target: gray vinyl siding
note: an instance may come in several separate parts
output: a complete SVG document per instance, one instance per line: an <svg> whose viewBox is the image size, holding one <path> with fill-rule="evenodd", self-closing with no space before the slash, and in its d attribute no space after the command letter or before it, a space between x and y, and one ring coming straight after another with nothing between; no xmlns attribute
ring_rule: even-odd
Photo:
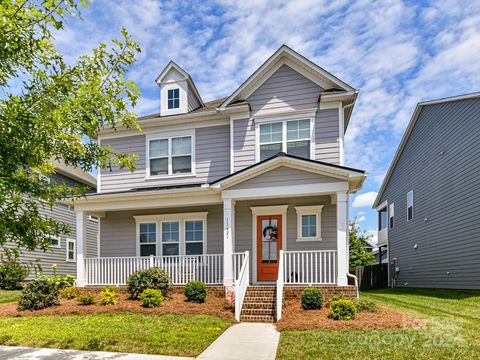
<svg viewBox="0 0 480 360"><path fill-rule="evenodd" d="M396 286L446 288L480 289L480 244L478 230L480 215L478 208L480 193L478 189L478 178L480 174L480 144L478 140L480 136L480 98L425 106L420 114L393 172L380 202L394 202L395 211L394 226L388 233L390 262L396 257L399 270ZM413 219L407 222L407 193L413 189L414 198Z"/></svg>
<svg viewBox="0 0 480 360"><path fill-rule="evenodd" d="M260 206L288 205L287 212L286 228L287 234L287 250L337 250L336 204L332 206L330 196L314 196L312 197L305 197L281 199L270 199L250 201L238 201L235 205L235 252L241 252L248 251L252 254L252 242L253 229L252 224L253 220L251 207ZM297 215L295 210L295 206L306 206L309 205L324 205L321 216L321 231L322 241L302 242L297 242ZM253 258L250 262L251 271L253 274Z"/></svg>
<svg viewBox="0 0 480 360"><path fill-rule="evenodd" d="M100 230L101 236L100 253L101 257L109 257L136 256L137 243L136 242L136 225L134 216L142 215L163 214L176 214L196 212L208 212L207 217L207 253L212 254L219 254L223 253L223 206L220 204L200 207L176 208L168 208L130 211L123 211L107 212L105 218L102 218Z"/></svg>
<svg viewBox="0 0 480 360"><path fill-rule="evenodd" d="M122 170L117 167L113 167L112 171L105 169L101 170L101 192L128 190L134 188L154 186L161 186L183 184L204 183L213 181L229 174L230 172L230 129L229 125L221 125L219 126L197 128L195 131L195 151L196 175L179 178L178 177L155 179L145 179L146 173L146 144L145 135L137 135L133 136L102 140L102 145L111 145L114 150L124 153L135 154L138 158L135 171L133 173L126 169Z"/></svg>
<svg viewBox="0 0 480 360"><path fill-rule="evenodd" d="M247 99L251 107L253 116L269 113L273 111L296 110L315 108L318 106L319 93L324 89L286 65L283 65L252 94Z"/></svg>
<svg viewBox="0 0 480 360"><path fill-rule="evenodd" d="M191 88L189 86L187 94L188 105L187 103L188 112L196 109L200 107L200 104L196 98Z"/></svg>
<svg viewBox="0 0 480 360"><path fill-rule="evenodd" d="M233 158L234 166L234 172L236 172L255 163L255 127L253 118L248 119L242 119L233 121L233 133L234 135L233 140L234 160Z"/></svg>
<svg viewBox="0 0 480 360"><path fill-rule="evenodd" d="M275 186L285 186L291 184L299 185L316 184L335 182L340 182L345 180L338 179L323 175L308 172L288 167L280 167L273 170L268 171L253 178L231 187L229 190L234 189L269 188Z"/></svg>
<svg viewBox="0 0 480 360"><path fill-rule="evenodd" d="M340 163L339 146L339 116L338 109L317 110L315 121L315 159L321 161L332 163L338 165Z"/></svg>

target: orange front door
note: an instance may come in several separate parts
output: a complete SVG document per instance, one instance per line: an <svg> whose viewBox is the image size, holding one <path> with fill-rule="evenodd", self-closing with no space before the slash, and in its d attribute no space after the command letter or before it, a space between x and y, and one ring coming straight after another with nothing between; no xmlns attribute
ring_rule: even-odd
<svg viewBox="0 0 480 360"><path fill-rule="evenodd" d="M281 250L282 240L282 215L269 215L267 216L257 216L257 281L273 281L277 280L278 274L278 265L279 251Z"/></svg>

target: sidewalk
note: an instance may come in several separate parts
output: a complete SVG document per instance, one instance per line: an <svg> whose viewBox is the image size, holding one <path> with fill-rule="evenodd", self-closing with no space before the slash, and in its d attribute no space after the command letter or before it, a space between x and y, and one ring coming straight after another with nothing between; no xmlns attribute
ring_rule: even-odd
<svg viewBox="0 0 480 360"><path fill-rule="evenodd" d="M82 351L78 350L45 349L24 347L4 346L0 346L0 359L14 359L49 360L62 360L66 359L83 360L101 360L105 359L126 360L189 360L194 358L154 355L118 353L112 352Z"/></svg>
<svg viewBox="0 0 480 360"><path fill-rule="evenodd" d="M280 335L276 329L274 324L254 323L241 323L232 326L228 329L207 348L197 359L206 360L244 360L251 359L266 360L275 359Z"/></svg>

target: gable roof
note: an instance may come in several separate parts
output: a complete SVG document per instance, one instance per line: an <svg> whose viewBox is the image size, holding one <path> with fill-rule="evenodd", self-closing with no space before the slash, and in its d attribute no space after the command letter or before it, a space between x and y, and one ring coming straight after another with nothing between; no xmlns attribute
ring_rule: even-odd
<svg viewBox="0 0 480 360"><path fill-rule="evenodd" d="M214 181L209 184L214 188L221 188L233 186L262 173L272 170L281 166L298 166L303 170L321 173L332 177L343 178L351 183L352 187L352 191L356 191L360 189L366 176L366 172L362 170L352 168L315 160L307 159L281 152L269 158L254 164L236 172Z"/></svg>
<svg viewBox="0 0 480 360"><path fill-rule="evenodd" d="M372 206L374 209L380 205L380 201L382 197L398 161L407 143L415 125L422 110L426 106L451 102L475 98L480 98L480 92L471 93L462 95L449 97L427 101L418 103L415 109L404 134L399 145L391 163L385 176L379 191L374 202Z"/></svg>
<svg viewBox="0 0 480 360"><path fill-rule="evenodd" d="M79 168L77 168L67 165L63 162L58 161L54 159L49 160L55 167L55 172L59 173L63 175L79 182L85 185L87 185L95 189L96 189L97 185L96 178L87 172Z"/></svg>
<svg viewBox="0 0 480 360"><path fill-rule="evenodd" d="M201 107L204 107L205 105L189 73L184 70L177 64L173 61L171 60L163 70L157 77L155 81L158 84L160 84L165 76L173 69L180 73L184 78L187 82L189 86L192 90L195 96L201 105Z"/></svg>

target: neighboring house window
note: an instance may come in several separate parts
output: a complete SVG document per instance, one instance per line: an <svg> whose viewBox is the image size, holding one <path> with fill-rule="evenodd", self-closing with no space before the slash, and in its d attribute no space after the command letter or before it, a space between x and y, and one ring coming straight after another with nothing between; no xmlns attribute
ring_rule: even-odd
<svg viewBox="0 0 480 360"><path fill-rule="evenodd" d="M98 224L98 217L92 216L94 215L89 215L89 221L97 222Z"/></svg>
<svg viewBox="0 0 480 360"><path fill-rule="evenodd" d="M389 206L389 214L388 212L389 218L389 227L391 230L394 226L394 203L391 203Z"/></svg>
<svg viewBox="0 0 480 360"><path fill-rule="evenodd" d="M180 236L179 221L172 221L170 222L162 222L162 252L163 256L180 255Z"/></svg>
<svg viewBox="0 0 480 360"><path fill-rule="evenodd" d="M139 236L140 256L156 255L156 245L157 241L156 230L156 223L141 223L139 226Z"/></svg>
<svg viewBox="0 0 480 360"><path fill-rule="evenodd" d="M277 122L267 123L259 125L259 147L260 161L264 160L273 156L279 152L285 152L291 155L295 155L300 157L307 158L311 158L311 137L312 131L311 127L312 121L309 119L303 119L301 120L292 120Z"/></svg>
<svg viewBox="0 0 480 360"><path fill-rule="evenodd" d="M297 241L318 241L322 240L321 235L321 214L323 205L316 206L307 206L295 207L297 214Z"/></svg>
<svg viewBox="0 0 480 360"><path fill-rule="evenodd" d="M387 229L387 207L383 207L378 213L378 230L382 230Z"/></svg>
<svg viewBox="0 0 480 360"><path fill-rule="evenodd" d="M201 255L205 253L206 247L206 220L207 212L203 213L194 213L172 214L154 215L136 216L139 246L139 256L158 255L167 256L190 255ZM155 229L159 228L158 238L158 242ZM152 246L147 250L142 248L146 246ZM158 243L159 248L154 247Z"/></svg>
<svg viewBox="0 0 480 360"><path fill-rule="evenodd" d="M67 239L66 242L66 261L71 262L75 262L76 260L76 251L75 240L73 239Z"/></svg>
<svg viewBox="0 0 480 360"><path fill-rule="evenodd" d="M168 90L168 109L178 109L180 106L180 99L179 94L179 90L178 88L176 89L172 89Z"/></svg>
<svg viewBox="0 0 480 360"><path fill-rule="evenodd" d="M52 237L51 240L51 246L55 248L60 248L61 246L60 238L56 237Z"/></svg>
<svg viewBox="0 0 480 360"><path fill-rule="evenodd" d="M413 219L413 191L409 191L407 194L407 221L409 221Z"/></svg>
<svg viewBox="0 0 480 360"><path fill-rule="evenodd" d="M148 142L149 169L149 176L180 174L191 174L193 167L193 135L186 136L172 137L156 139L149 139Z"/></svg>

